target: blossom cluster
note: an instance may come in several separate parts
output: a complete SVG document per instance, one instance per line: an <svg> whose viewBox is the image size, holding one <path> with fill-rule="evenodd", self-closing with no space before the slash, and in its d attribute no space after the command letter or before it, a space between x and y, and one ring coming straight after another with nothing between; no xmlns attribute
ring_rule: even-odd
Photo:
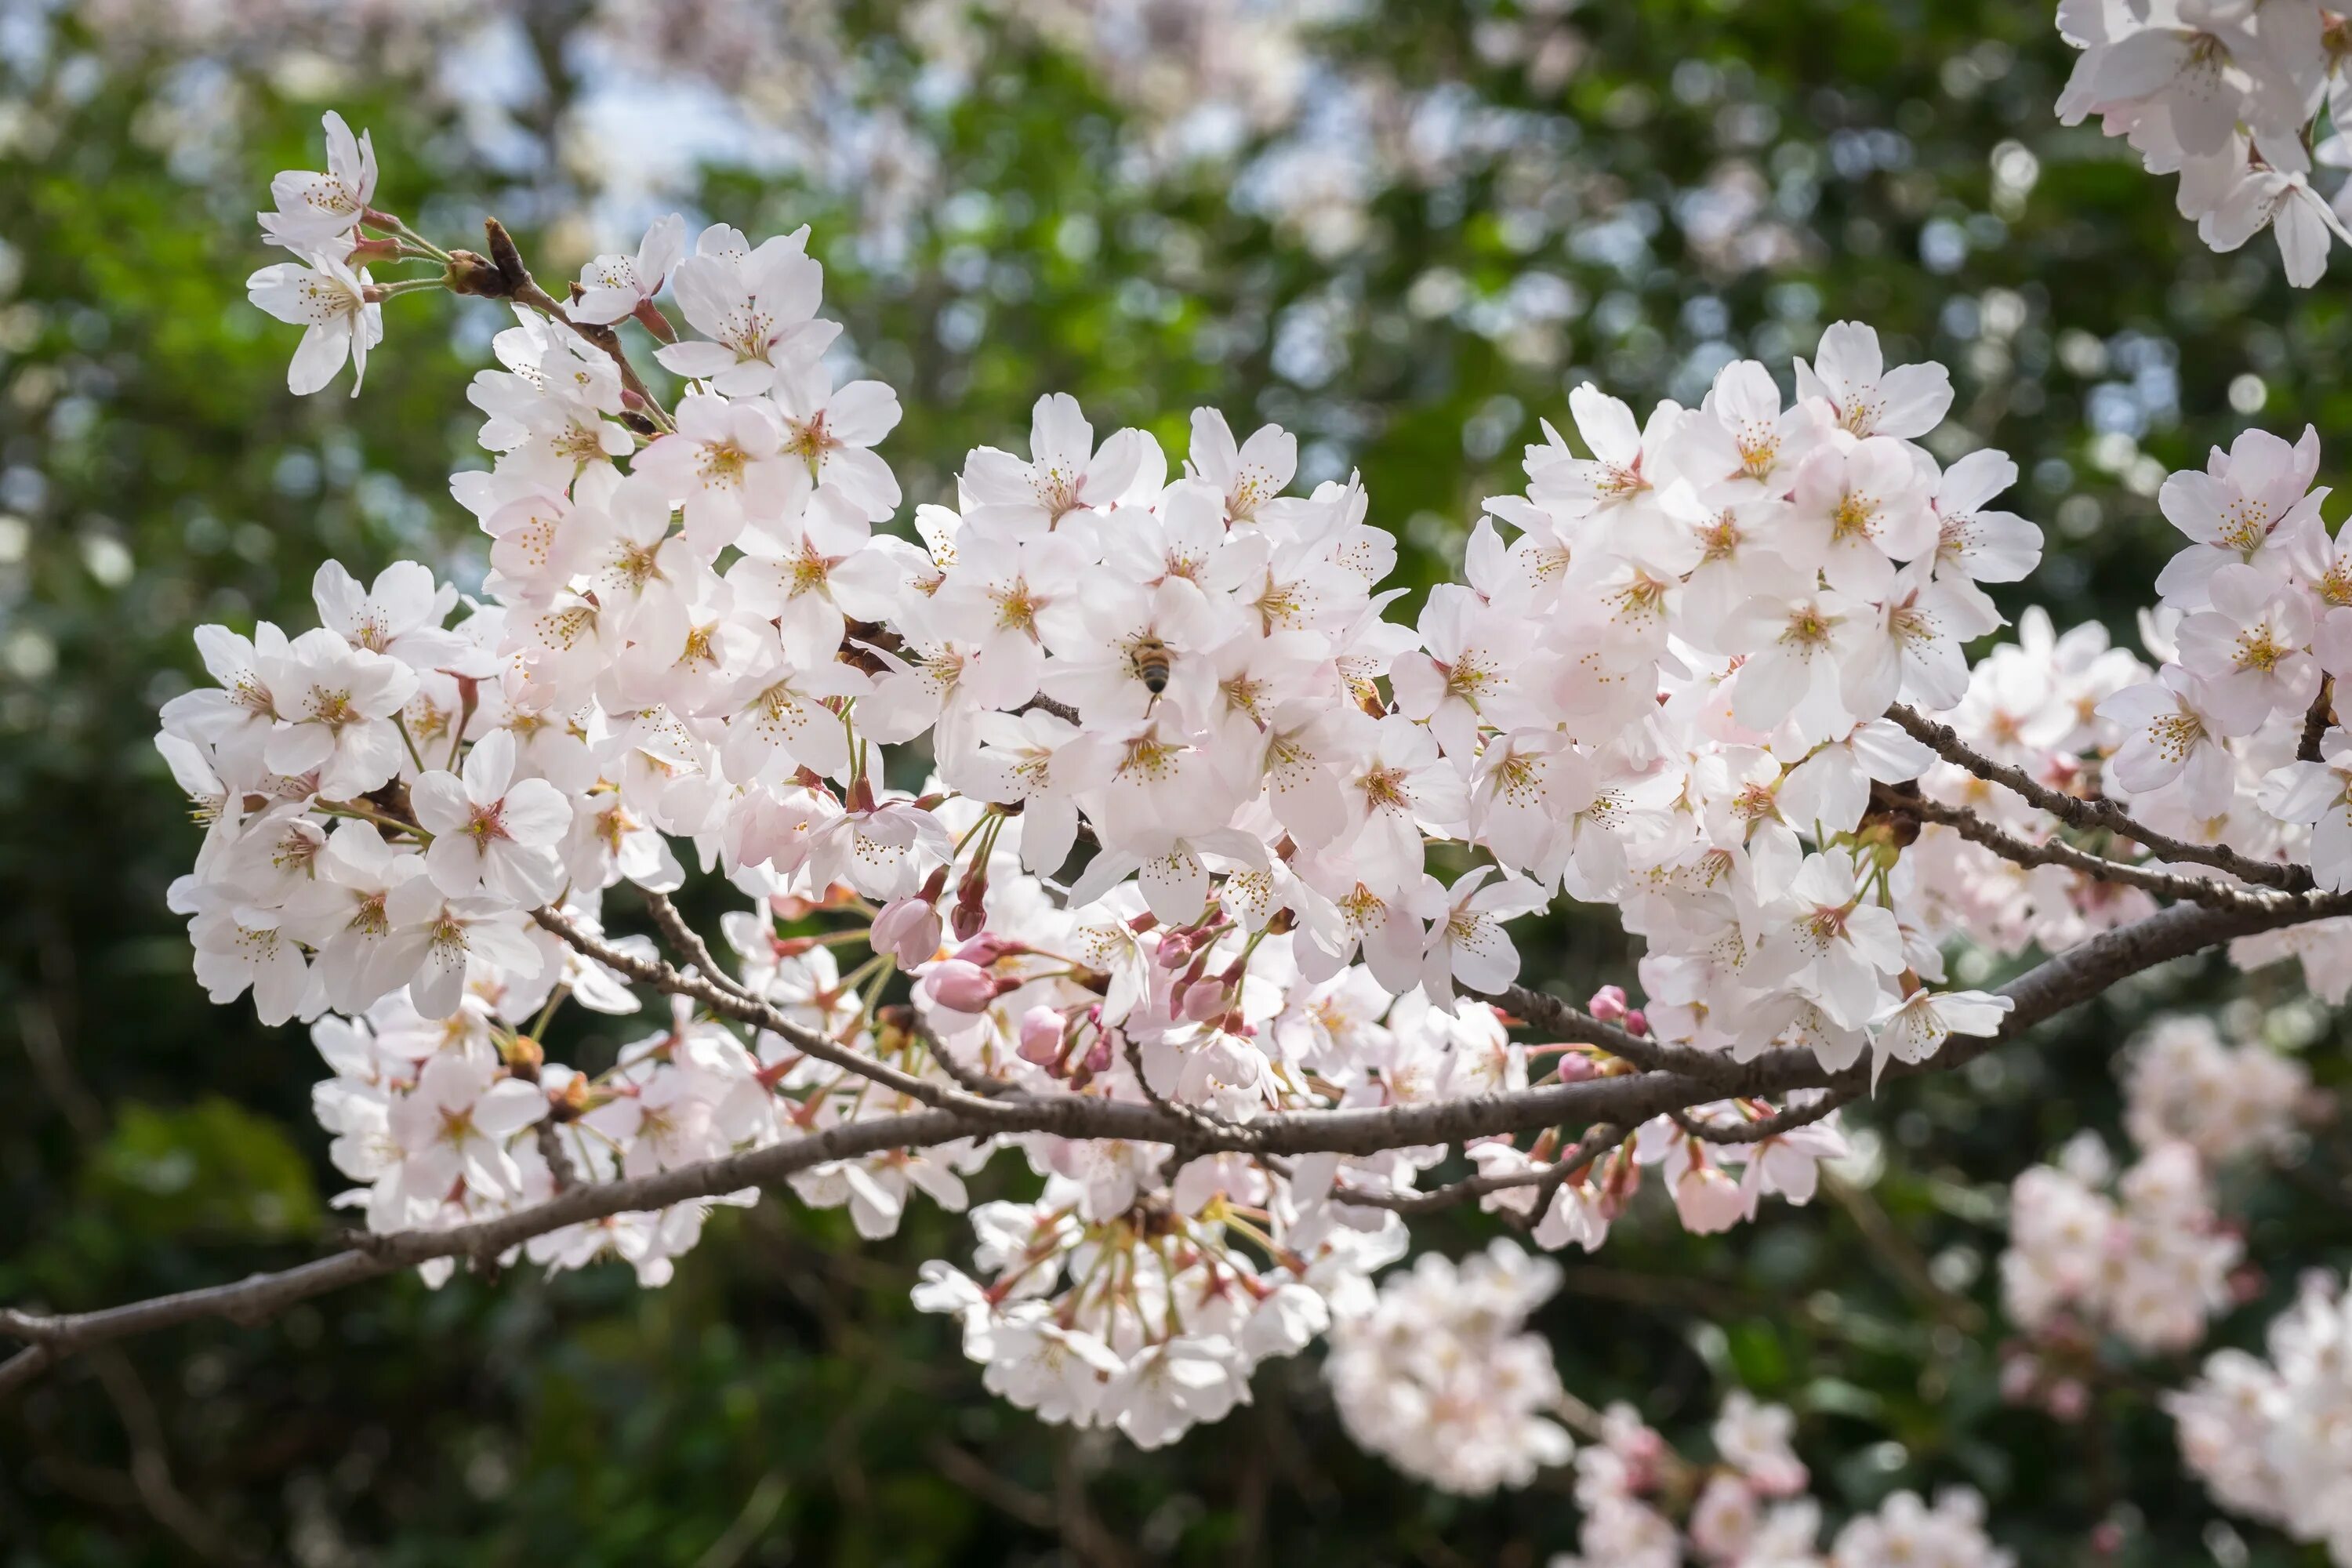
<svg viewBox="0 0 2352 1568"><path fill-rule="evenodd" d="M2176 1422L2182 1458L2219 1500L2237 1512L2276 1526L2299 1542L2325 1543L2332 1563L2352 1565L2352 1490L2345 1487L2345 1433L2352 1428L2352 1302L2334 1278L2320 1273L2306 1279L2294 1305L2271 1323L2265 1359L2239 1350L2223 1350L2208 1358L2197 1380L2164 1401Z"/></svg>
<svg viewBox="0 0 2352 1568"><path fill-rule="evenodd" d="M1737 1391L1727 1397L1709 1433L1717 1460L1699 1466L1677 1454L1626 1405L1613 1405L1592 1420L1594 1440L1576 1454L1576 1496L1583 1512L1577 1553L1553 1558L1553 1568L1869 1568L1885 1563L1921 1563L1941 1568L2009 1568L2014 1560L1987 1536L1983 1499L1966 1487L1944 1491L1932 1505L1908 1490L1891 1494L1877 1510L1851 1518L1822 1550L1822 1509L1805 1493L1809 1473L1790 1445L1795 1424L1792 1412Z"/></svg>
<svg viewBox="0 0 2352 1568"><path fill-rule="evenodd" d="M1391 1274L1360 1310L1341 1313L1333 1325L1325 1370L1341 1421L1353 1441L1406 1472L1452 1492L1475 1495L1528 1484L1542 1468L1565 1464L1575 1450L1570 1436L1555 1417L1564 1396L1547 1341L1524 1328L1528 1316L1559 1289L1559 1269L1505 1239L1457 1264L1437 1253L1423 1253L1409 1269Z"/></svg>
<svg viewBox="0 0 2352 1568"><path fill-rule="evenodd" d="M916 1300L956 1319L989 1386L1037 1415L1160 1444L1245 1400L1252 1369L1365 1314L1445 1142L1269 1158L1058 1131L1047 1108L1121 1111L1221 1134L1287 1113L1389 1112L1628 1075L1653 1051L1731 1068L1776 1048L1832 1072L1918 1063L2003 1026L2009 998L1944 985L1946 944L2068 946L2146 901L2069 861L2021 868L1929 810L1956 798L2039 845L2063 826L2020 796L1991 803L1914 731L1925 709L2063 793L2105 792L2262 855L2324 840L2294 820L2326 779L2269 767L2330 658L2311 452L2255 439L2166 489L2168 512L2199 541L2159 584L2185 616L2150 624L2183 651L2155 681L2134 658L2038 621L1971 670L1963 646L2002 624L1986 589L2032 572L2040 531L1993 504L2017 473L2000 453L1930 454L1952 398L1942 366L1892 364L1871 328L1840 322L1783 385L1755 361L1726 366L1700 405L1634 412L1588 384L1568 400L1586 456L1553 429L1469 531L1464 573L1400 619L1394 544L1355 478L1297 493L1294 437L1194 410L1181 458L1137 427L1098 434L1071 397L1038 400L1024 453L983 447L899 537L900 486L877 448L899 418L891 389L855 376L804 231L764 240L665 217L633 252L596 257L562 304L539 289L495 224L492 258L439 248L373 205L373 151L331 115L328 172L282 174L263 232L304 257L254 276L255 301L306 326L291 384L313 391L374 342L382 300L424 287L509 299L517 315L469 390L490 464L451 479L490 542L478 595L404 562L365 584L331 562L314 582L319 626L199 629L212 685L165 703L159 745L208 825L192 872L173 886L210 995L310 1023L333 1074L315 1100L373 1231L436 1230L510 1213L579 1184L629 1181L946 1104L1014 1107L1028 1124L912 1148L812 1144L793 1190L887 1237L916 1194L961 1211L968 1174L1018 1147L1043 1194L975 1207L972 1265L927 1264ZM1549 1247L1598 1247L1654 1170L1685 1228L1721 1231L1776 1194L1801 1204L1843 1144L1832 1100L1695 1102L1633 1126L1477 1139L1461 1147L1482 1198ZM1640 1005L1611 986L1562 1041L1534 1040L1510 923L1569 902L1614 906L1643 946ZM717 1194L548 1229L513 1250L552 1269L617 1257L659 1284ZM562 1003L628 1014L641 982L672 994L669 1019L595 1071L549 1059L546 1030ZM1517 1434L1457 1446L1460 1484L1504 1484L1546 1456L1540 1412L1509 1402L1470 1415ZM692 866L730 904L719 958L669 902ZM604 894L627 884L671 947L604 935ZM2183 729L2144 717L2156 690L2261 723ZM2228 655L2227 605L2276 617L2266 661ZM615 344L641 328L677 397L657 396ZM1371 1442L1402 1445L1399 1410L1347 1394ZM2249 812L2217 826L2200 808L2224 773ZM363 261L441 274L371 282Z"/></svg>
<svg viewBox="0 0 2352 1568"><path fill-rule="evenodd" d="M2342 216L2352 201L2352 186L2339 184L2332 200L2313 187L2315 166L2352 167L2346 80L2336 67L2347 44L2343 17L2310 0L2063 0L2057 9L2060 32L2082 54L2058 102L2059 117L2070 126L2097 114L2107 135L2126 137L2150 173L2177 174L2179 212L2197 223L2200 238L2215 251L2233 251L2267 227L2273 231L2291 283L2308 288L2324 273L2335 240L2352 241Z"/></svg>
<svg viewBox="0 0 2352 1568"><path fill-rule="evenodd" d="M2210 1321L2242 1299L2242 1240L2224 1217L2217 1180L2231 1164L2289 1154L2297 1142L2295 1121L2311 1081L2302 1064L2254 1040L2231 1045L2210 1016L2185 1014L2158 1016L2124 1053L2125 1123L2140 1156L2122 1173L2095 1132L2079 1132L2050 1164L2034 1166L2017 1179L2011 1196L2011 1242L2000 1263L2006 1314L2028 1337L2003 1352L2003 1391L2013 1400L2031 1401L2070 1421L2086 1415L2103 1335L2110 1334L2141 1356L2181 1352L2202 1342Z"/></svg>
<svg viewBox="0 0 2352 1568"><path fill-rule="evenodd" d="M1502 1239L1459 1263L1426 1252L1333 1319L1326 1371L1343 1425L1354 1441L1411 1475L1448 1491L1475 1495L1530 1482L1540 1468L1572 1463L1581 1518L1577 1553L1554 1556L1552 1568L1857 1568L1888 1563L1934 1563L1939 1568L2003 1568L2012 1560L1984 1534L1982 1500L1964 1489L1944 1494L1932 1508L1908 1492L1848 1521L1822 1550L1822 1508L1806 1494L1810 1472L1793 1447L1794 1413L1736 1390L1726 1398L1709 1432L1715 1460L1696 1465L1676 1452L1626 1404L1595 1413L1563 1389L1547 1343L1526 1321L1560 1286L1559 1267Z"/></svg>
<svg viewBox="0 0 2352 1568"><path fill-rule="evenodd" d="M2161 512L2188 541L2155 579L2159 603L2140 616L2140 637L2153 668L2088 625L2058 636L2037 609L2021 616L2018 638L1978 662L1949 722L1957 736L1985 760L2020 771L2047 794L2039 803L1948 761L1926 772L1919 786L1931 802L1965 812L2026 847L2074 842L2051 805L2100 796L2164 839L2154 865L2242 888L2237 872L2305 863L2322 889L2352 888L2352 734L2336 722L2335 683L2352 665L2352 550L2323 520L2319 439L2308 427L2294 444L2256 428L2211 451L2205 468L2172 473L2158 493ZM1993 849L1931 819L1912 858L1929 929L2012 953L2032 943L2054 951L2154 911L2154 894L2123 879L2087 881L2071 867ZM2335 915L2234 940L2231 956L2247 969L2294 956L2316 994L2340 999L2352 951L2352 921Z"/></svg>
<svg viewBox="0 0 2352 1568"><path fill-rule="evenodd" d="M2068 1142L2055 1164L2035 1166L2018 1177L2011 1193L2011 1243L2001 1258L2002 1293L2007 1314L2025 1332L2050 1340L2105 1328L2143 1353L2185 1350L2202 1339L2209 1318L2230 1304L2229 1275L2242 1255L2240 1238L2222 1228L2195 1150L2181 1142L2160 1143L2119 1174L2095 1133L2084 1131ZM2047 1391L2048 1404L2060 1415L2079 1415L2082 1388L2061 1382ZM2021 1382L2035 1370L2031 1363L2011 1361L2011 1377Z"/></svg>

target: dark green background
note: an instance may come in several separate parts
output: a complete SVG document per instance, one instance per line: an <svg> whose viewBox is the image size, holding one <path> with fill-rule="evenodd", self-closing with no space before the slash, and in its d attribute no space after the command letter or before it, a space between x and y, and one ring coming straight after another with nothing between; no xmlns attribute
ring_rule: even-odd
<svg viewBox="0 0 2352 1568"><path fill-rule="evenodd" d="M1147 423L1175 453L1194 403L1290 425L1323 475L1359 465L1416 586L1447 574L1481 496L1517 488L1517 452L1588 375L1635 404L1696 393L1723 358L1806 352L1830 320L1874 321L1896 361L1929 354L1953 366L1957 423L2026 470L2013 503L2049 530L2052 552L2028 596L2122 634L2173 541L2148 479L2234 434L2231 382L2259 376L2273 428L2318 424L2337 472L2348 397L2343 264L2314 291L2286 289L2268 242L2213 257L2121 148L2050 115L2069 59L2044 5L1975 0L1614 0L1570 14L1581 60L1559 86L1483 62L1468 40L1509 7L1393 3L1312 35L1328 68L1508 110L1501 146L1380 187L1360 240L1326 256L1235 202L1229 163L1136 178L1131 96L1022 28L987 21L972 89L951 107L919 109L898 5L845 12L864 94L905 105L940 162L900 261L866 266L844 195L795 178L709 171L689 205L756 234L814 223L832 311L908 411L886 449L914 502L945 498L969 446L1020 443L1039 392L1074 391L1098 424ZM268 174L317 163L319 102L287 95L262 53L224 48L211 65L236 90L193 119L165 116L188 67L131 28L0 6L0 1300L87 1307L288 1264L328 1246L333 1176L307 1103L318 1064L302 1034L205 1004L162 895L197 840L149 743L155 704L191 678L197 621L306 620L310 573L330 552L364 574L402 555L478 572L482 544L445 489L479 421L462 391L498 321L478 301L396 300L363 398L288 396L292 334L243 303ZM966 1254L963 1223L920 1205L898 1240L859 1246L842 1218L778 1200L720 1216L667 1289L640 1292L625 1272L366 1287L251 1331L204 1325L65 1369L0 1415L0 1560L11 1565L259 1561L331 1564L1528 1563L1574 1544L1567 1477L1488 1502L1450 1500L1402 1479L1345 1441L1307 1356L1261 1374L1255 1405L1160 1455L1044 1426L983 1395L948 1325L907 1304L917 1261ZM2202 1562L2210 1509L2147 1398L2183 1371L2115 1359L2091 1421L2072 1428L1998 1403L1995 1270L2004 1183L2079 1125L2115 1128L2111 1051L2157 1005L2292 995L2284 976L2180 965L1949 1079L1901 1086L1851 1121L1884 1141L1889 1173L1857 1206L1777 1207L1727 1241L1692 1242L1646 1205L1540 1315L1570 1386L1592 1404L1630 1397L1678 1441L1696 1441L1727 1386L1789 1402L1833 1519L1898 1487L1973 1482L2025 1563ZM516 121L523 149L490 158L405 67L333 100L383 153L381 198L450 244L497 212L550 280L577 265L548 228L586 195L543 137L584 85L565 64L563 6L527 5L551 92ZM2306 1170L2232 1186L2267 1291L2224 1335L2249 1343L2299 1268L2347 1256L2343 1152L2325 1128ZM1790 241L1770 266L1733 272L1693 248L1677 215L1727 168L1748 170ZM1606 924L1559 922L1526 940L1531 975L1578 994L1630 968ZM1481 324L1532 273L1573 290L1556 357ZM1992 156L2006 142L2039 162L2032 189L1996 202ZM1468 1215L1417 1226L1423 1243L1459 1253L1489 1232ZM1331 325L1320 368L1276 349L1309 315ZM2343 1079L2333 1020L2309 1052L2323 1082ZM2258 1563L2318 1562L2248 1526ZM559 1042L592 1064L625 1035Z"/></svg>

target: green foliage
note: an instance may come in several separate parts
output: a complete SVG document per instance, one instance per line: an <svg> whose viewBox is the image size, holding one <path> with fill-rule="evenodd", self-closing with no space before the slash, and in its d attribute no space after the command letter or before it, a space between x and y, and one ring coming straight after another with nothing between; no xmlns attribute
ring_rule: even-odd
<svg viewBox="0 0 2352 1568"><path fill-rule="evenodd" d="M84 1178L83 1198L105 1237L135 1249L163 1241L269 1243L308 1239L315 1234L323 1216L307 1157L276 1123L214 1095L183 1108L164 1110L131 1101L115 1107L113 1129L91 1155Z"/></svg>

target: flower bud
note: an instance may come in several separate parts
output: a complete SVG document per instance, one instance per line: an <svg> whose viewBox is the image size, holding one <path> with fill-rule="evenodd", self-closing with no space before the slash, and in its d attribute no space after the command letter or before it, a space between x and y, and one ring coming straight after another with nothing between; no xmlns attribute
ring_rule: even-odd
<svg viewBox="0 0 2352 1568"><path fill-rule="evenodd" d="M1085 1072L1089 1078L1108 1069L1112 1060L1112 1047L1109 1032L1106 1031L1097 1034L1084 1058L1083 1066Z"/></svg>
<svg viewBox="0 0 2352 1568"><path fill-rule="evenodd" d="M902 968L912 969L932 958L940 945L942 926L935 905L917 896L897 900L886 906L875 919L869 938L875 951L890 953Z"/></svg>
<svg viewBox="0 0 2352 1568"><path fill-rule="evenodd" d="M999 993L999 982L978 965L956 957L933 964L924 974L921 984L935 1004L949 1010L975 1016L984 1012Z"/></svg>
<svg viewBox="0 0 2352 1568"><path fill-rule="evenodd" d="M1194 1023L1206 1023L1225 1010L1226 994L1223 986L1213 982L1196 981L1185 987L1179 1008L1184 1017Z"/></svg>
<svg viewBox="0 0 2352 1568"><path fill-rule="evenodd" d="M1014 955L1027 951L1025 945L1016 941L991 933L976 933L971 938L963 941L953 955L955 959L978 966L986 967L1007 956Z"/></svg>
<svg viewBox="0 0 2352 1568"><path fill-rule="evenodd" d="M1594 1018L1604 1023L1619 1023L1625 1019L1629 1012L1627 994L1621 986L1610 984L1603 986L1594 993L1588 1003L1586 1011Z"/></svg>
<svg viewBox="0 0 2352 1568"><path fill-rule="evenodd" d="M980 935L984 929L986 921L985 910L978 905L960 901L952 907L950 920L951 931L959 942L967 942Z"/></svg>
<svg viewBox="0 0 2352 1568"><path fill-rule="evenodd" d="M1053 1068L1059 1062L1062 1053L1066 1022L1062 1014L1055 1008L1041 1005L1027 1009L1020 1023L1017 1054L1024 1059L1040 1067Z"/></svg>
<svg viewBox="0 0 2352 1568"><path fill-rule="evenodd" d="M1641 1008L1628 1009L1623 1021L1623 1026L1628 1033L1639 1037L1646 1037L1649 1033L1649 1027L1645 1014Z"/></svg>

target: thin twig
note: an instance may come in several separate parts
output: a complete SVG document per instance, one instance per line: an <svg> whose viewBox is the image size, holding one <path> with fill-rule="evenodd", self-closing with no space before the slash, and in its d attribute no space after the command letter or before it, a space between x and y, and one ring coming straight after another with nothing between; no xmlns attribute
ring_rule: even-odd
<svg viewBox="0 0 2352 1568"><path fill-rule="evenodd" d="M1887 709L1886 716L1942 757L1983 780L2001 785L2074 828L2116 833L2144 846L2159 860L2209 865L2249 882L2297 893L2315 885L2308 868L2252 859L2223 847L2201 845L2159 834L2137 821L2124 807L2110 799L2084 799L2044 785L2019 768L1994 762L1970 748L1951 727L1927 719L1899 702Z"/></svg>
<svg viewBox="0 0 2352 1568"><path fill-rule="evenodd" d="M1566 1180L1621 1143L1627 1134L1623 1130L1605 1123L1589 1129L1577 1143L1543 1166L1511 1173L1472 1176L1424 1193L1383 1192L1335 1185L1332 1195L1336 1201L1412 1215L1438 1212L1491 1194L1528 1187L1555 1190ZM1539 1193L1540 1201L1529 1212L1538 1216L1549 1205L1549 1195Z"/></svg>
<svg viewBox="0 0 2352 1568"><path fill-rule="evenodd" d="M1856 1097L1847 1091L1831 1092L1810 1103L1786 1107L1778 1112L1746 1122L1732 1124L1710 1122L1682 1110L1669 1113L1678 1127L1705 1142L1724 1145L1758 1143L1825 1119Z"/></svg>
<svg viewBox="0 0 2352 1568"><path fill-rule="evenodd" d="M1020 1086L1007 1079L992 1076L956 1059L927 1022L909 1009L908 1029L925 1047L932 1061L967 1091L987 1098L998 1098L1021 1091Z"/></svg>
<svg viewBox="0 0 2352 1568"><path fill-rule="evenodd" d="M2159 897L2229 908L2258 907L2286 895L2275 892L2256 892L2211 879L2168 872L2116 861L2084 851L2054 838L2038 843L2015 837L1966 807L1952 806L1924 796L1905 796L1897 808L1921 820L1949 827L1962 837L2022 868L2056 865L2104 881L2137 888Z"/></svg>
<svg viewBox="0 0 2352 1568"><path fill-rule="evenodd" d="M1519 1020L1560 1040L1595 1045L1644 1070L1675 1072L1701 1078L1722 1068L1725 1058L1712 1052L1633 1033L1591 1016L1561 998L1515 984L1486 998Z"/></svg>
<svg viewBox="0 0 2352 1568"><path fill-rule="evenodd" d="M793 1021L765 1002L728 988L706 974L679 971L665 962L637 957L601 938L590 935L577 921L557 910L544 908L532 911L534 920L584 954L626 976L666 993L698 1000L714 1013L774 1034L804 1054L891 1089L923 1105L989 1115L998 1108L992 1100L925 1080L851 1049Z"/></svg>
<svg viewBox="0 0 2352 1568"><path fill-rule="evenodd" d="M725 972L718 963L702 935L691 926L667 894L647 889L644 897L656 925L677 952L713 983L747 1000L761 1001L757 994Z"/></svg>

